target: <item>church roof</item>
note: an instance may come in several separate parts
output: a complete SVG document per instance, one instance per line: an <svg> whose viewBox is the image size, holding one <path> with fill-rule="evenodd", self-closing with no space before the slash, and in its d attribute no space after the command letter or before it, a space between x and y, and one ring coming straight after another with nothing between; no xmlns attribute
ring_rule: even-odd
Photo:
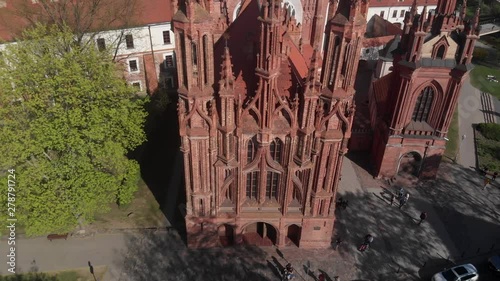
<svg viewBox="0 0 500 281"><path fill-rule="evenodd" d="M400 35L396 35L385 47L385 48L379 51L379 57L380 57L384 60L386 60L391 61L393 58L392 52L397 49L401 39L401 37Z"/></svg>
<svg viewBox="0 0 500 281"><path fill-rule="evenodd" d="M259 79L255 74L256 64L256 54L258 53L260 44L259 39L260 22L258 19L260 12L257 0L253 0L240 13L234 22L230 25L226 31L229 35L228 46L231 54L233 67L235 92L241 95L242 99L247 95L253 95L257 87ZM288 56L282 54L277 85L277 89L282 95L290 96L296 93L297 82L301 82L307 76L308 70L308 66L307 62L312 57L313 49L309 44L303 44L301 51L293 42L289 35L282 29L283 50L287 45L289 52ZM225 41L222 37L216 44L214 49L215 79L218 82L221 78L220 74L224 48L225 46Z"/></svg>
<svg viewBox="0 0 500 281"><path fill-rule="evenodd" d="M341 25L345 25L349 22L347 18L343 15L341 13L337 13L331 20L331 22L337 24Z"/></svg>

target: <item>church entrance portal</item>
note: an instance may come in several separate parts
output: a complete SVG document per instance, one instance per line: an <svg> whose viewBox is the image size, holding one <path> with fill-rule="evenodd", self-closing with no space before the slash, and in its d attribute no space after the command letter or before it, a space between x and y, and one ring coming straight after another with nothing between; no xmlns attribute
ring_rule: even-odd
<svg viewBox="0 0 500 281"><path fill-rule="evenodd" d="M401 157L399 165L398 174L405 174L414 176L418 177L418 176L422 162L422 158L419 153L415 152L410 152L405 154Z"/></svg>
<svg viewBox="0 0 500 281"><path fill-rule="evenodd" d="M258 222L256 223L252 223L246 226L243 230L243 239L246 244L262 246L271 246L276 244L277 236L277 231L275 227L270 224L262 222Z"/></svg>

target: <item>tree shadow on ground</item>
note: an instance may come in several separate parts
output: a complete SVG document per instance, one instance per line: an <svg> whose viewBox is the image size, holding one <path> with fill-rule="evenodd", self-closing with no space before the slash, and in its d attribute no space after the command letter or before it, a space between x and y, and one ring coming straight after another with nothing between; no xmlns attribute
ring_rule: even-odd
<svg viewBox="0 0 500 281"><path fill-rule="evenodd" d="M359 279L374 280L384 280L392 276L389 280L425 280L449 265L448 260L458 263L465 263L478 258L478 253L489 254L500 247L500 230L497 225L500 219L496 203L500 198L500 190L482 191L482 176L472 170L454 164L442 163L436 180L421 181L413 186L403 186L411 195L408 204L401 209L397 206L389 206L389 198L379 194L388 192L397 193L397 184L385 191L383 187L378 191L372 187L373 192L346 192L343 196L348 197L350 201L349 209L341 211L337 210L336 235L341 236L347 245L341 245L339 251L355 254L357 275ZM376 239L367 252L360 252L356 249L362 242L365 234L372 234ZM428 212L429 218L418 227L419 216L422 211ZM480 257L477 263L484 264L484 257Z"/></svg>
<svg viewBox="0 0 500 281"><path fill-rule="evenodd" d="M185 232L185 226L182 211L179 207L179 202L185 202L185 192L183 188L183 176L182 159L180 151L180 141L176 102L178 100L174 94L158 93L152 97L146 108L149 114L145 126L147 141L133 153L140 165L141 173L142 178L152 193L159 204L161 210L172 226L179 230L181 233Z"/></svg>
<svg viewBox="0 0 500 281"><path fill-rule="evenodd" d="M127 250L119 254L124 258L116 264L122 271L122 276L126 276L129 280L140 281L162 280L189 281L201 281L268 280L273 280L277 278L271 278L274 274L267 264L266 254L261 248L250 246L242 246L221 248L199 249L195 250L186 248L178 235L174 232L152 232L141 236L129 236L127 244Z"/></svg>

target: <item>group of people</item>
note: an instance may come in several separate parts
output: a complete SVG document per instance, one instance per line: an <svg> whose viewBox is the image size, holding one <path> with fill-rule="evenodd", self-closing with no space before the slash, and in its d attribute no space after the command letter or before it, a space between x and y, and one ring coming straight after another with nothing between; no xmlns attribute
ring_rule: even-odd
<svg viewBox="0 0 500 281"><path fill-rule="evenodd" d="M408 201L410 196L409 193L405 193L404 189L402 188L400 188L397 198L399 201L399 206L400 210L404 205L406 205ZM390 204L393 205L396 198L396 194L392 194Z"/></svg>

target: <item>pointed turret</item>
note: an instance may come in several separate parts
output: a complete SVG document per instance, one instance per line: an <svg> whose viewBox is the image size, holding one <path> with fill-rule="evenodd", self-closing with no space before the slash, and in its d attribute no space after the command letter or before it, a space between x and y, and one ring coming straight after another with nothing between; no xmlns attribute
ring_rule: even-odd
<svg viewBox="0 0 500 281"><path fill-rule="evenodd" d="M311 59L311 63L309 69L309 73L306 79L306 87L312 90L317 87L319 88L320 84L319 79L320 81L321 64L322 60L321 57L321 53L318 49L317 47L316 47L313 52ZM312 93L312 91L306 91L306 93Z"/></svg>
<svg viewBox="0 0 500 281"><path fill-rule="evenodd" d="M418 31L425 32L426 21L427 13L427 6L424 6L423 12L421 14L419 18L419 20Z"/></svg>
<svg viewBox="0 0 500 281"><path fill-rule="evenodd" d="M224 49L224 53L222 57L223 61L221 65L221 78L219 82L220 88L220 90L234 90L234 80L235 80L232 68L231 56L230 54L229 47L226 46Z"/></svg>

